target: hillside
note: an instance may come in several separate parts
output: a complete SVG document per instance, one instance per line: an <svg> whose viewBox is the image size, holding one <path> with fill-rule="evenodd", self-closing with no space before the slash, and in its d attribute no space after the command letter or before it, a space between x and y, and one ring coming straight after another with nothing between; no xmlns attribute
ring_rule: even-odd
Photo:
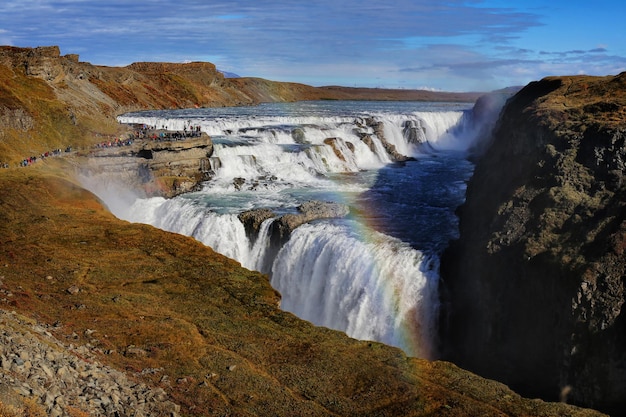
<svg viewBox="0 0 626 417"><path fill-rule="evenodd" d="M211 63L197 62L182 64L146 62L132 64L126 67L105 67L79 61L78 55L60 55L59 47L20 48L4 46L0 48L0 163L16 163L25 157L37 155L53 149L86 148L106 137L118 136L120 128L114 117L125 112L148 109L211 107L250 105L266 102L289 102L303 100L383 100L474 101L479 93L437 93L426 91L340 88L317 88L301 84L277 82L254 78L226 78Z"/></svg>
<svg viewBox="0 0 626 417"><path fill-rule="evenodd" d="M77 56L59 56L57 48L22 49L6 47L0 50L1 105L0 159L10 162L10 169L0 169L0 311L0 328L4 342L0 354L0 413L7 415L146 415L162 412L170 415L361 416L445 416L596 416L597 412L560 404L524 399L500 383L478 377L447 362L431 362L406 357L400 350L377 343L350 339L343 333L315 326L279 309L280 295L272 289L266 276L248 270L192 239L115 218L94 195L80 187L73 177L72 157L50 158L23 169L13 164L23 156L65 146L87 147L120 130L114 115L135 109L252 103L268 99L330 98L311 87L250 79L225 80L211 64L134 64L124 69L99 67L79 62Z"/></svg>

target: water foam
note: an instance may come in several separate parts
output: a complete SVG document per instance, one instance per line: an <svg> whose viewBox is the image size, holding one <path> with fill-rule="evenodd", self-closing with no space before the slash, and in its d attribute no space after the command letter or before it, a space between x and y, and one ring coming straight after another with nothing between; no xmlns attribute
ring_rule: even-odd
<svg viewBox="0 0 626 417"><path fill-rule="evenodd" d="M272 269L272 285L283 294L282 308L310 320L315 324L345 331L350 336L365 340L375 340L403 348L409 354L421 357L431 357L433 353L433 343L438 305L437 274L431 259L426 259L422 253L399 241L373 231L356 232L363 227L350 222L340 224L324 223L302 226L295 231L289 241L280 251Z"/></svg>

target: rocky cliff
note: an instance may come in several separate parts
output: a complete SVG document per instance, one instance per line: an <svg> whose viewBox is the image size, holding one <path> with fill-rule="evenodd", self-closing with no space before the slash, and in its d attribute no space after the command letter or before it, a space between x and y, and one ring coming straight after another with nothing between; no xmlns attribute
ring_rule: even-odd
<svg viewBox="0 0 626 417"><path fill-rule="evenodd" d="M80 177L91 183L102 181L112 181L145 197L160 196L168 198L187 192L195 191L201 183L209 178L210 173L209 158L212 153L213 145L209 136L204 133L198 133L193 136L178 139L160 138L159 134L178 134L180 132L142 131L143 139L126 139L113 146L95 148L86 153L86 158L78 158Z"/></svg>
<svg viewBox="0 0 626 417"><path fill-rule="evenodd" d="M496 127L491 144L479 160L467 190L467 200L460 210L460 237L442 259L443 292L446 296L442 320L445 357L484 376L505 382L526 395L553 400L560 399L622 415L626 409L626 322L623 314L626 234L626 184L624 177L626 154L626 73L613 77L571 77L549 78L528 85L507 102Z"/></svg>

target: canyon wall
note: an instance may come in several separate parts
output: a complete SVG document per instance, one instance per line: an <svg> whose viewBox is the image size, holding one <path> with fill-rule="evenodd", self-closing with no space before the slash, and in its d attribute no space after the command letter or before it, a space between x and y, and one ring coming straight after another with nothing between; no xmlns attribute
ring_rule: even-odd
<svg viewBox="0 0 626 417"><path fill-rule="evenodd" d="M614 77L554 77L531 83L508 101L495 128L490 144L478 159L474 175L468 185L466 202L460 209L460 239L452 244L442 260L442 291L444 295L442 319L442 343L445 357L483 376L500 380L526 395L590 406L619 415L626 409L626 324L623 312L626 235L626 184L624 176L626 157L626 72Z"/></svg>

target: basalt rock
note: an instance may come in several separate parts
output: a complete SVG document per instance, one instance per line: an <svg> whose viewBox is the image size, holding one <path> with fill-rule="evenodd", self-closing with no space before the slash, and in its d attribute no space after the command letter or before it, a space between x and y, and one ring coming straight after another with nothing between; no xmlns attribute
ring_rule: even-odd
<svg viewBox="0 0 626 417"><path fill-rule="evenodd" d="M346 161L344 149L348 150L350 153L354 153L354 145L350 142L345 141L341 138L333 137L324 139L323 143L329 146L333 149L334 154L341 160L345 162Z"/></svg>
<svg viewBox="0 0 626 417"><path fill-rule="evenodd" d="M413 157L409 157L398 152L395 146L387 141L384 131L384 123L380 121L376 121L374 118L368 117L370 118L360 118L354 121L358 127L354 132L361 140L373 153L377 152L376 146L371 135L375 135L380 141L392 161L397 162L403 162L415 159Z"/></svg>
<svg viewBox="0 0 626 417"><path fill-rule="evenodd" d="M256 209L243 212L238 216L239 220L243 223L248 237L251 241L255 242L259 237L261 225L264 221L275 217L275 219L269 226L269 239L267 243L269 246L266 252L265 259L270 260L274 259L281 248L288 241L291 234L296 228L306 223L322 219L342 218L349 214L349 207L338 203L318 201L308 201L297 207L297 213L290 213L279 215L270 209L264 208ZM261 272L269 273L271 269L271 263L259 266Z"/></svg>
<svg viewBox="0 0 626 417"><path fill-rule="evenodd" d="M387 152L393 161L399 162L403 162L413 160L415 159L413 157L409 157L398 152L395 146L387 141L384 131L384 122L377 122L371 119L368 119L368 125L373 129L374 133L379 139Z"/></svg>
<svg viewBox="0 0 626 417"><path fill-rule="evenodd" d="M427 141L426 136L425 128L415 121L411 120L406 120L403 125L403 134L409 143L420 145L425 143Z"/></svg>
<svg viewBox="0 0 626 417"><path fill-rule="evenodd" d="M265 208L257 209L250 210L243 212L238 215L238 219L243 223L247 235L249 239L253 240L257 237L262 223L266 220L277 216L272 210Z"/></svg>
<svg viewBox="0 0 626 417"><path fill-rule="evenodd" d="M615 77L573 77L551 78L532 83L517 93L506 105L494 132L493 141L478 160L474 175L468 185L466 202L460 209L460 238L442 258L444 313L442 317L445 357L484 376L502 381L525 395L589 406L620 415L626 410L626 321L624 315L626 260L626 185L623 180L626 143L626 72Z"/></svg>

